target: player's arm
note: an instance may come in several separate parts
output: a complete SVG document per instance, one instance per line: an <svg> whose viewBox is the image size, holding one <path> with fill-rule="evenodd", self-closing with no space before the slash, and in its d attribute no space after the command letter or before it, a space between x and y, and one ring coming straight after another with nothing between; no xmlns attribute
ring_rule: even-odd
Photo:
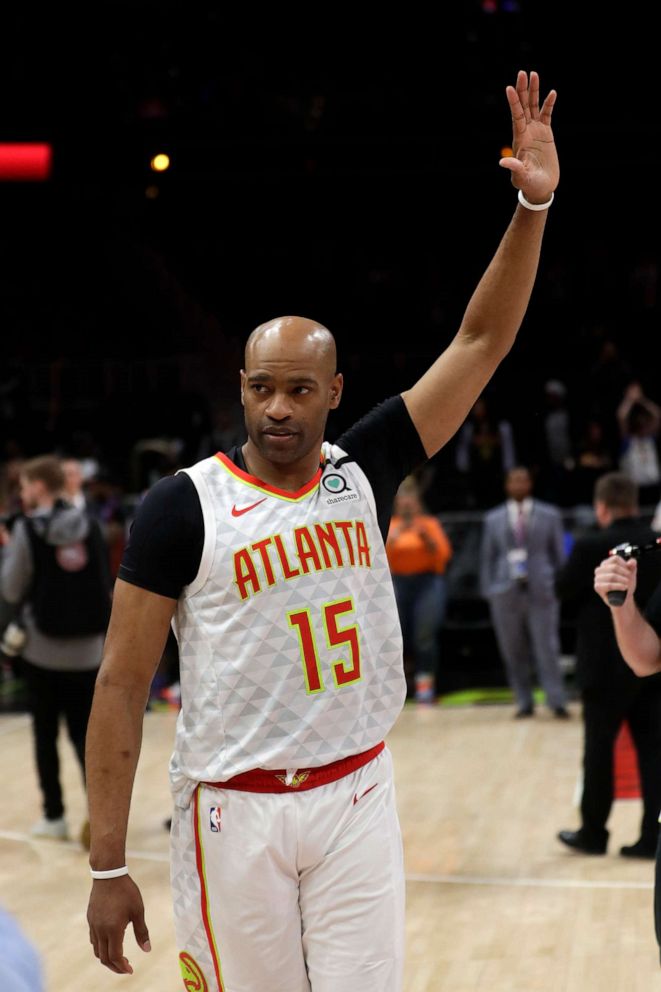
<svg viewBox="0 0 661 992"><path fill-rule="evenodd" d="M91 831L90 866L96 870L110 870L126 865L125 845L132 788L141 746L142 727L150 686L163 652L176 601L118 579L115 588L111 617L101 666L98 674L86 741L86 773ZM132 973L132 967L123 953L124 932L129 923L133 925L136 941L143 950L150 949L141 895L131 876L93 880L88 910L90 938L96 957L113 972Z"/></svg>
<svg viewBox="0 0 661 992"><path fill-rule="evenodd" d="M618 647L625 661L638 676L646 676L661 671L661 642L657 633L641 614L634 600L634 594L636 586L637 564L635 558L626 561L618 556L612 556L605 560L595 569L594 588L611 610ZM626 590L626 598L621 606L610 607L606 594L612 590Z"/></svg>
<svg viewBox="0 0 661 992"><path fill-rule="evenodd" d="M470 299L458 332L448 347L417 383L402 395L428 456L432 456L453 436L498 366L512 346L528 305L537 271L547 210L533 211L518 204L513 218L491 262ZM501 159L500 164L511 172L512 181L529 202L539 204L549 200L559 181L559 166L550 121L557 93L551 91L539 108L539 81L537 73L518 72L516 87L508 86L506 91L513 122L513 157Z"/></svg>

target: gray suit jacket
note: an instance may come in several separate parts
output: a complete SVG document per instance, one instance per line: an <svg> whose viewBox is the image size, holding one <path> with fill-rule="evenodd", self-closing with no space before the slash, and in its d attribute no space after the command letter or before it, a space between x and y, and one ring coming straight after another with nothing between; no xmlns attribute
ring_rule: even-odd
<svg viewBox="0 0 661 992"><path fill-rule="evenodd" d="M532 598L542 602L555 600L554 584L555 576L565 559L562 519L559 511L549 504L533 499L526 537L528 581L528 589ZM507 553L516 547L515 538L511 527L506 502L486 513L482 534L480 562L480 586L482 595L490 601L513 594L516 588L516 581L511 576Z"/></svg>

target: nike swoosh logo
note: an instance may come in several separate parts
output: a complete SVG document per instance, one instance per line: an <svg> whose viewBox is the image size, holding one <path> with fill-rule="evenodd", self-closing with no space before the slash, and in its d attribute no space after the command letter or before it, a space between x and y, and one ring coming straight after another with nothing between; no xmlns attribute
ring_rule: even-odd
<svg viewBox="0 0 661 992"><path fill-rule="evenodd" d="M241 509L237 509L234 504L231 511L232 517L239 517L253 509L265 501L267 497L265 497L246 507L242 507Z"/></svg>
<svg viewBox="0 0 661 992"><path fill-rule="evenodd" d="M378 783L376 783L360 795L354 794L353 804L355 805L356 803L370 792L377 787Z"/></svg>

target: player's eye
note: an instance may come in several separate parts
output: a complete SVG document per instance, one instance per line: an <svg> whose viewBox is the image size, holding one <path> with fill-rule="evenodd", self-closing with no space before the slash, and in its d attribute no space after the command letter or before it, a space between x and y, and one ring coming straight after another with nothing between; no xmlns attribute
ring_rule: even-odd
<svg viewBox="0 0 661 992"><path fill-rule="evenodd" d="M310 392L309 387L305 386L295 386L293 392L296 394L301 395L305 395Z"/></svg>

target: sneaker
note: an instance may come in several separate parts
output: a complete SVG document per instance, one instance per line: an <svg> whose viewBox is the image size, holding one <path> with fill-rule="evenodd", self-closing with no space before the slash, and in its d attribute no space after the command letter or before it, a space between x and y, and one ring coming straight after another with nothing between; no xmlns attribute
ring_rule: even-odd
<svg viewBox="0 0 661 992"><path fill-rule="evenodd" d="M90 849L90 824L88 819L82 825L79 836L80 843L84 850L89 851Z"/></svg>
<svg viewBox="0 0 661 992"><path fill-rule="evenodd" d="M67 823L65 817L51 820L44 817L31 827L30 831L30 835L34 837L48 839L65 840L69 839Z"/></svg>

